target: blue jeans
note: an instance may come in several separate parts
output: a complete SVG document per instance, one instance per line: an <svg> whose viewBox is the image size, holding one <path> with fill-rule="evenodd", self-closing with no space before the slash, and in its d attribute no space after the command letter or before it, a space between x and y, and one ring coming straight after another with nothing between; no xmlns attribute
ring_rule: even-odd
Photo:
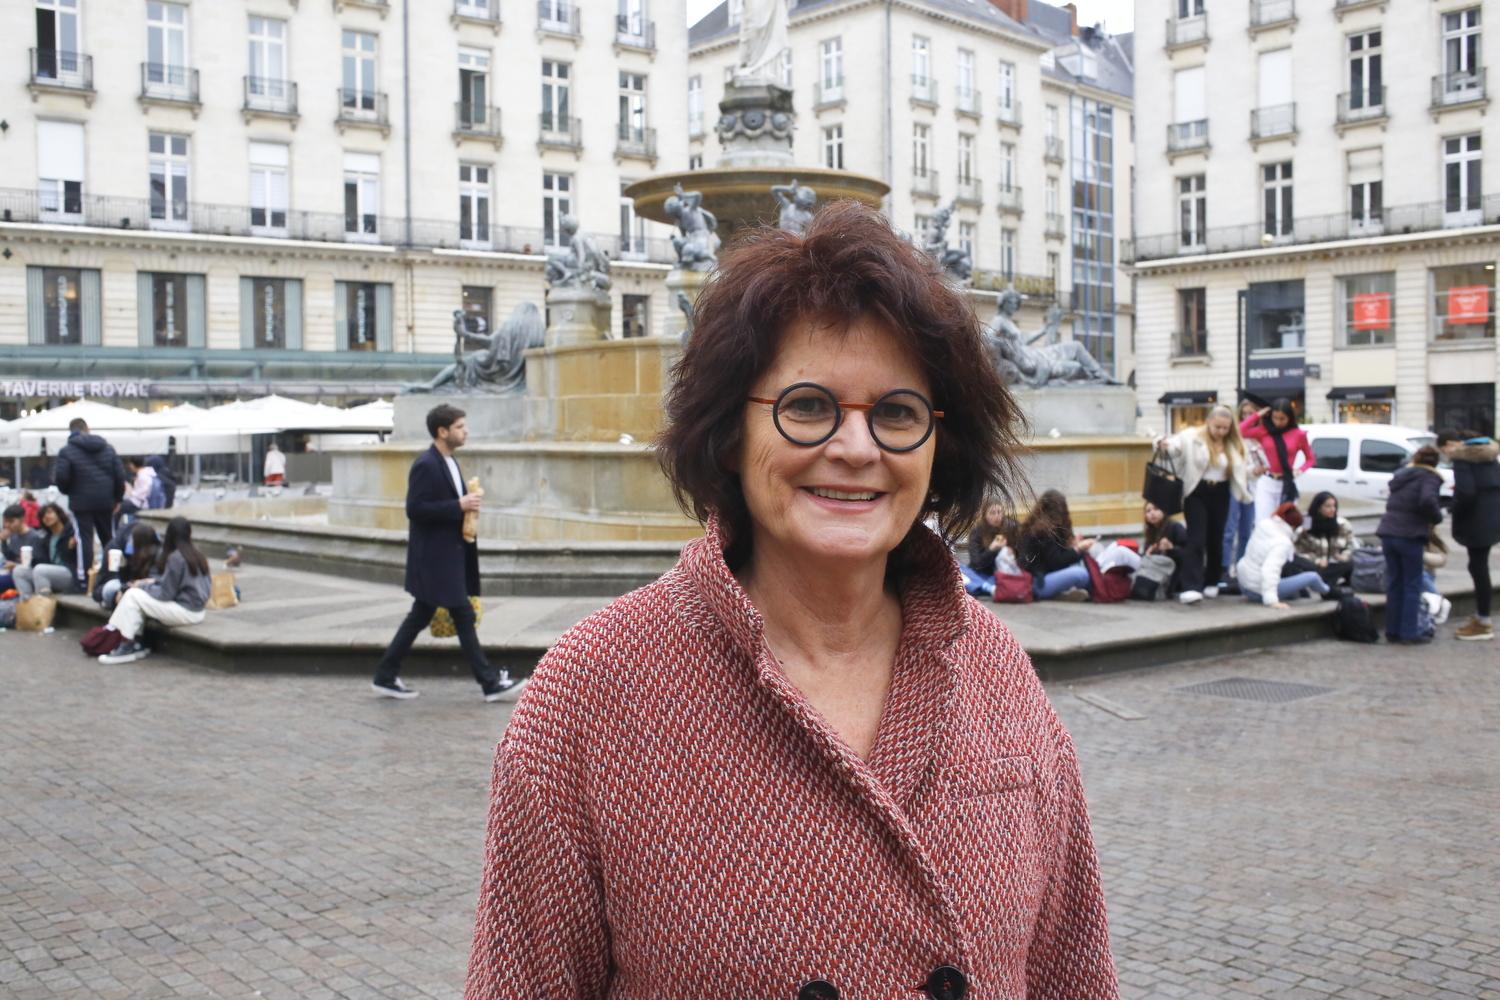
<svg viewBox="0 0 1500 1000"><path fill-rule="evenodd" d="M1255 508L1253 502L1243 503L1234 498L1231 492L1229 514L1224 531L1222 564L1225 568L1226 573L1235 566L1244 555L1255 524ZM1211 585L1219 581L1208 581Z"/></svg>
<svg viewBox="0 0 1500 1000"><path fill-rule="evenodd" d="M960 564L960 568L964 578L966 592L973 594L993 594L995 586L994 577L985 577L966 565Z"/></svg>
<svg viewBox="0 0 1500 1000"><path fill-rule="evenodd" d="M1436 587L1435 578L1431 572L1424 570L1422 574L1422 585L1421 589L1423 593L1431 593L1441 596L1441 591Z"/></svg>
<svg viewBox="0 0 1500 1000"><path fill-rule="evenodd" d="M1033 576L1033 590L1036 597L1043 600L1052 598L1066 590L1073 588L1088 590L1090 586L1090 576L1086 564L1081 561L1075 564L1042 576Z"/></svg>
<svg viewBox="0 0 1500 1000"><path fill-rule="evenodd" d="M1390 638L1418 639L1418 613L1421 602L1424 540L1380 535L1386 560L1387 574L1386 634Z"/></svg>
<svg viewBox="0 0 1500 1000"><path fill-rule="evenodd" d="M15 588L13 576L10 572L0 572L0 592Z"/></svg>
<svg viewBox="0 0 1500 1000"><path fill-rule="evenodd" d="M1295 598L1301 590L1308 589L1319 595L1328 594L1330 587L1317 572L1306 571L1280 580L1278 586L1278 600L1284 602ZM1259 591L1244 594L1250 602L1264 603Z"/></svg>

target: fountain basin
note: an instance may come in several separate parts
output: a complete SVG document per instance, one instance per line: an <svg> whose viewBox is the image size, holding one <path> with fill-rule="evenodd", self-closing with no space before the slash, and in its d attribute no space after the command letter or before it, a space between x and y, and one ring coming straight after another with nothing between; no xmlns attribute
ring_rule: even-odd
<svg viewBox="0 0 1500 1000"><path fill-rule="evenodd" d="M776 225L779 215L778 203L769 188L773 185L790 183L794 180L817 191L819 207L837 200L852 198L878 209L890 189L889 185L875 178L846 171L811 167L723 167L658 175L632 183L622 193L635 201L636 214L657 222L675 226L675 219L666 213L664 205L676 185L703 192L703 207L716 214L719 238L727 242L731 234L744 227L762 224Z"/></svg>

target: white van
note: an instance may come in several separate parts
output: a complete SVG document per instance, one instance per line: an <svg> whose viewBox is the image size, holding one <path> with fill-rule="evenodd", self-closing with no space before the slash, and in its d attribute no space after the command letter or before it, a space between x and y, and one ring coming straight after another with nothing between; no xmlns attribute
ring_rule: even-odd
<svg viewBox="0 0 1500 1000"><path fill-rule="evenodd" d="M1297 481L1299 494L1309 500L1318 492L1327 491L1340 499L1383 505L1388 495L1390 480L1395 472L1409 464L1412 454L1422 446L1436 444L1436 435L1418 429L1382 424L1343 423L1301 424L1309 439L1316 461ZM1453 474L1450 468L1439 468L1444 481L1441 493L1446 503L1453 493Z"/></svg>

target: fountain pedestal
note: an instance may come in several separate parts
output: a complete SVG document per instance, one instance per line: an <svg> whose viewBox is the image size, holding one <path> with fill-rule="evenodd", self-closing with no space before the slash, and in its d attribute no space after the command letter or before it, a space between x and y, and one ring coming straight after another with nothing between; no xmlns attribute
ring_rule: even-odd
<svg viewBox="0 0 1500 1000"><path fill-rule="evenodd" d="M546 332L546 344L550 347L573 344L597 342L608 337L611 327L611 301L608 293L591 288L565 288L551 288L546 298L551 321Z"/></svg>

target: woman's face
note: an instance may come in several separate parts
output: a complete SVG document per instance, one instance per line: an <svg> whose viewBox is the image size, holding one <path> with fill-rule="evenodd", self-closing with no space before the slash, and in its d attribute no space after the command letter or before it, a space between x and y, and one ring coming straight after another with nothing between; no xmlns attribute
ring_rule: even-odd
<svg viewBox="0 0 1500 1000"><path fill-rule="evenodd" d="M60 521L55 510L49 507L43 510L40 516L42 524L46 527L55 532L60 526Z"/></svg>
<svg viewBox="0 0 1500 1000"><path fill-rule="evenodd" d="M1287 427L1289 423L1289 417L1284 412L1278 411L1272 411L1271 418L1274 426L1279 429L1283 429Z"/></svg>
<svg viewBox="0 0 1500 1000"><path fill-rule="evenodd" d="M864 411L845 410L837 431L824 443L810 447L793 444L774 425L772 406L749 402L745 408L743 443L736 464L755 532L754 545L758 554L767 546L782 550L788 557L846 563L882 559L900 543L918 517L927 496L938 427L921 447L903 454L885 451L872 439ZM774 365L747 391L748 395L775 399L788 385L810 381L826 388L841 402L872 403L895 389L911 389L930 399L930 385L891 334L869 320L857 320L842 334L802 320L783 333Z"/></svg>
<svg viewBox="0 0 1500 1000"><path fill-rule="evenodd" d="M1160 524L1164 517L1163 511L1150 502L1144 505L1144 518L1146 523L1152 525Z"/></svg>
<svg viewBox="0 0 1500 1000"><path fill-rule="evenodd" d="M1332 519L1337 516L1338 508L1338 504L1336 498L1330 496L1324 502L1320 508L1320 513L1323 518Z"/></svg>
<svg viewBox="0 0 1500 1000"><path fill-rule="evenodd" d="M990 504L985 511L985 519L989 526L995 528L999 528L1003 525L1005 516L1005 508L999 504Z"/></svg>
<svg viewBox="0 0 1500 1000"><path fill-rule="evenodd" d="M1211 436L1216 440L1222 441L1228 434L1231 426L1231 420L1227 417L1221 415L1209 418L1206 425Z"/></svg>

